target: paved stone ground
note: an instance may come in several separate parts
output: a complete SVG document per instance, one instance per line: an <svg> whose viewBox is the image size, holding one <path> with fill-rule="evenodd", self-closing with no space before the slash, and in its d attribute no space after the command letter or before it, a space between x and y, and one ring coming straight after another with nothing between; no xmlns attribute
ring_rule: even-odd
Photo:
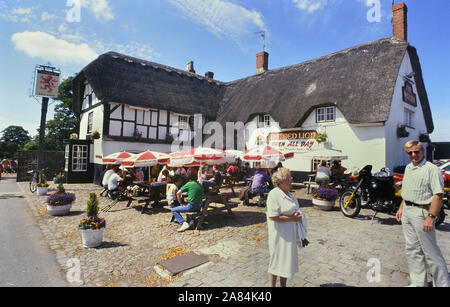
<svg viewBox="0 0 450 307"><path fill-rule="evenodd" d="M176 232L178 224L170 223L171 213L161 208L153 208L141 215L141 207L134 203L129 209L125 207L126 203L120 203L109 212L101 215L108 220L103 245L95 249L86 249L82 247L80 234L77 228L79 220L83 217L90 191L99 193L102 189L92 184L65 185L66 191L77 194L77 199L69 215L64 217L50 217L46 212L45 198L28 192L28 183L17 183L29 200L30 208L58 262L66 272L72 269L72 265L67 266L69 258L80 260L82 286L123 286L216 287L243 287L268 286L267 268L269 259L265 208L240 206L233 210L233 216L217 212L207 217L204 231L189 230L183 233ZM356 219L345 218L337 208L329 212L320 211L312 207L311 199L303 188L294 191L308 218L310 246L301 250L299 270L294 279L288 281L288 286L304 287L333 286L404 286L409 283L401 227L392 216L381 214L371 223L372 211L363 209ZM162 277L154 270L157 262L192 251L207 255L212 262L173 278ZM437 231L438 242L450 268L450 217ZM381 282L369 284L366 273L374 266L367 266L370 258L378 258L381 264ZM110 200L100 197L100 207L107 205ZM52 184L50 194L57 189Z"/></svg>

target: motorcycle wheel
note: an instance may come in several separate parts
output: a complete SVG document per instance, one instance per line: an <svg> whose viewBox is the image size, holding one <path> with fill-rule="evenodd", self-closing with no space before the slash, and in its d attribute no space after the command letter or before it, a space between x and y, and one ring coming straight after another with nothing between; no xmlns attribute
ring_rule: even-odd
<svg viewBox="0 0 450 307"><path fill-rule="evenodd" d="M443 208L442 208L439 213L437 217L435 222L435 226L439 226L440 225L444 222L446 214L445 213Z"/></svg>
<svg viewBox="0 0 450 307"><path fill-rule="evenodd" d="M352 218L356 217L359 213L361 209L361 199L359 196L355 196L347 207L348 208L345 208L345 204L346 204L349 198L353 193L353 190L349 189L346 189L341 195L339 201L340 208L342 213L347 217Z"/></svg>

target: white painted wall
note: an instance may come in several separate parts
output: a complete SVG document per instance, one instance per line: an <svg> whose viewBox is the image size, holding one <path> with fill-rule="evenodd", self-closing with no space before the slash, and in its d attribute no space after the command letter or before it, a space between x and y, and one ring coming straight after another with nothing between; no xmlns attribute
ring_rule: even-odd
<svg viewBox="0 0 450 307"><path fill-rule="evenodd" d="M101 105L88 112L81 114L80 118L80 122L79 139L84 140L86 139L87 132L88 126L88 115L93 111L93 122L92 131L99 131L101 136L103 133L103 106ZM89 84L86 85L84 96L85 96L82 105L82 110L86 110L89 106L89 100L87 95L92 94L92 105L100 103L100 101L93 92Z"/></svg>
<svg viewBox="0 0 450 307"><path fill-rule="evenodd" d="M380 125L376 126L363 127L359 127L349 124L340 110L336 107L336 121L328 123L316 123L316 113L314 110L303 124L302 127L303 130L314 130L320 133L325 132L328 136L328 142L331 143L333 149L341 150L343 154L348 155L348 160L342 161L342 165L348 169L361 168L368 164L373 165L373 170L378 170L385 166L385 134L384 127ZM285 162L286 167L290 168L295 171L311 171L312 164L311 159L304 158L301 154L295 154L294 158Z"/></svg>
<svg viewBox="0 0 450 307"><path fill-rule="evenodd" d="M411 163L404 150L404 144L410 140L418 140L420 134L427 133L426 125L416 85L413 85L413 89L416 94L417 100L417 108L403 101L402 94L402 89L405 83L403 77L413 71L410 58L408 53L406 53L401 65L393 96L390 114L389 118L385 125L386 135L386 148L387 166L391 168ZM405 107L414 112L413 128L406 128L410 135L406 138L397 138L397 127L404 124L404 111Z"/></svg>

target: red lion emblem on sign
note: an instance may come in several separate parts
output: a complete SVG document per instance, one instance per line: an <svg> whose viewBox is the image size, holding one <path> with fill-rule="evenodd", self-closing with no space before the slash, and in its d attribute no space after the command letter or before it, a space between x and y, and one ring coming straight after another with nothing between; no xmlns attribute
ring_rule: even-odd
<svg viewBox="0 0 450 307"><path fill-rule="evenodd" d="M40 80L41 85L40 89L45 90L49 93L52 93L53 91L57 86L56 82L58 82L53 78L54 77L50 75L48 76L42 76Z"/></svg>

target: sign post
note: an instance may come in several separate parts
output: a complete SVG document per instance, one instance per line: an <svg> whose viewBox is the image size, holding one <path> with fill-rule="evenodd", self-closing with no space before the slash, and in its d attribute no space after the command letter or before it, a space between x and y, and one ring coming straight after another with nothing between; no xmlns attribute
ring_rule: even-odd
<svg viewBox="0 0 450 307"><path fill-rule="evenodd" d="M34 96L41 96L42 98L41 120L40 125L39 143L38 152L37 171L42 170L43 152L45 133L46 116L48 110L49 98L56 98L58 95L59 80L60 72L57 68L51 67L49 63L48 65L40 65L36 66L35 83L35 87Z"/></svg>

